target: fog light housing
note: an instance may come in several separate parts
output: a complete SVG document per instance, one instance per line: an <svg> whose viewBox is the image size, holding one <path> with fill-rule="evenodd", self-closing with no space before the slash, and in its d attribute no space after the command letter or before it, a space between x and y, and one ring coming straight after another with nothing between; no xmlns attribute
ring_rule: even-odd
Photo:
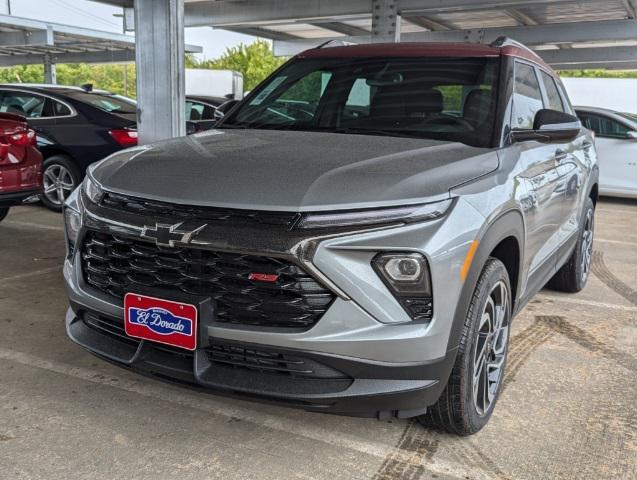
<svg viewBox="0 0 637 480"><path fill-rule="evenodd" d="M430 321L433 315L433 301L430 272L427 260L423 255L413 252L380 253L372 261L373 268L413 320L424 321Z"/></svg>

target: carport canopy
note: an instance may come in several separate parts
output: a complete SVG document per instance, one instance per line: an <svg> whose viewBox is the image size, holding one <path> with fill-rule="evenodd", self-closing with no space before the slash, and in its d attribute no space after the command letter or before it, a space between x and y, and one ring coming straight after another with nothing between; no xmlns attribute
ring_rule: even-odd
<svg viewBox="0 0 637 480"><path fill-rule="evenodd" d="M88 63L133 62L135 58L135 40L133 36L23 18L7 15L0 15L0 66L7 66L31 64L45 64L45 83L55 83L55 63ZM188 52L198 53L202 51L201 47L186 45L184 49Z"/></svg>
<svg viewBox="0 0 637 480"><path fill-rule="evenodd" d="M612 69L637 69L637 0L402 0L98 0L106 3L123 7L129 16L135 16L138 44L138 87L148 86L143 77L152 69L139 63L145 58L152 62L171 57L170 47L183 45L183 28L208 26L273 39L276 55L291 55L333 39L354 43L377 42L417 41L434 42L439 41L488 43L503 35L531 46L555 69L607 68ZM140 139L151 140L185 132L158 125L154 132L161 137L140 133ZM175 85L175 92L148 92L147 97L157 104L160 96L175 98L183 95L183 85ZM179 63L178 58L165 62L165 77L183 77L176 72L166 69ZM157 122L179 120L155 118ZM143 98L140 105L143 114L145 106Z"/></svg>

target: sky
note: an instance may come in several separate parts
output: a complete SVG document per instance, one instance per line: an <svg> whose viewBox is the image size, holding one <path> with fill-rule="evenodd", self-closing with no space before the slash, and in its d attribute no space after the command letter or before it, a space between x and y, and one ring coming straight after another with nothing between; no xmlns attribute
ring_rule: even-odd
<svg viewBox="0 0 637 480"><path fill-rule="evenodd" d="M11 10L12 15L17 16L60 23L94 29L122 33L122 19L112 15L121 13L121 9L88 0L10 0ZM198 57L208 59L218 57L226 48L242 43L250 43L254 41L254 37L221 30L214 30L208 27L186 28L185 33L186 43L203 47L203 54Z"/></svg>

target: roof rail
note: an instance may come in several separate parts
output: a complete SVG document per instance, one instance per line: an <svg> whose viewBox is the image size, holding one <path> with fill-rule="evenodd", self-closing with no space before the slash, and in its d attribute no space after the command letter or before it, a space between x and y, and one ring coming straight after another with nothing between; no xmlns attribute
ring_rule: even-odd
<svg viewBox="0 0 637 480"><path fill-rule="evenodd" d="M500 36L490 44L491 47L495 47L497 48L507 46L514 46L528 51L533 53L537 55L532 49L525 45L517 41L506 36Z"/></svg>
<svg viewBox="0 0 637 480"><path fill-rule="evenodd" d="M540 55L535 51L527 46L517 41L506 36L500 36L489 45L492 47L499 48L507 46L513 46L524 50L528 52L538 58L541 59Z"/></svg>
<svg viewBox="0 0 637 480"><path fill-rule="evenodd" d="M331 39L320 44L316 47L314 48L319 49L333 47L341 46L345 46L356 45L356 43L350 42L345 41L337 39Z"/></svg>

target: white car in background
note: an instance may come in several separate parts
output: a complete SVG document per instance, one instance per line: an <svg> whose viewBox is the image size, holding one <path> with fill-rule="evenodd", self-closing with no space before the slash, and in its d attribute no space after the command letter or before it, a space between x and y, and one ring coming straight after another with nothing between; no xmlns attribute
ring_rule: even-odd
<svg viewBox="0 0 637 480"><path fill-rule="evenodd" d="M627 113L602 108L580 106L575 108L576 113L585 127L594 131L600 171L599 193L602 195L637 198L637 114Z"/></svg>

